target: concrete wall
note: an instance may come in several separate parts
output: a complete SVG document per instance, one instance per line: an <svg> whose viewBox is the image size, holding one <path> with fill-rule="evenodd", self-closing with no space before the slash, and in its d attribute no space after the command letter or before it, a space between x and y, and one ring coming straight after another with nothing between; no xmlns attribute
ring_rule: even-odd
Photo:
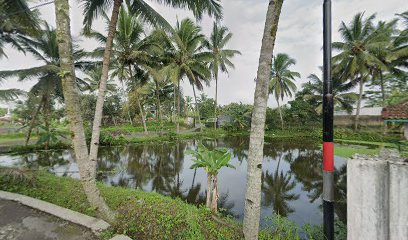
<svg viewBox="0 0 408 240"><path fill-rule="evenodd" d="M381 126L384 124L383 120L381 116L360 116L360 120L359 121L360 125L367 126ZM354 120L355 116L353 115L346 115L344 116L334 116L334 125L337 126L350 126L354 124Z"/></svg>
<svg viewBox="0 0 408 240"><path fill-rule="evenodd" d="M379 157L372 158L361 156L357 156L347 162L347 219L348 239L353 240L408 240L408 163L404 163L401 158L392 153L387 153Z"/></svg>

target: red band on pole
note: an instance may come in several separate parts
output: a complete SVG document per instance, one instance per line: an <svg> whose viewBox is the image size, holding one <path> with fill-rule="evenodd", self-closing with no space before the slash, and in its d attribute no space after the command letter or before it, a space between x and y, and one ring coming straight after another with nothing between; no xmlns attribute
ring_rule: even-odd
<svg viewBox="0 0 408 240"><path fill-rule="evenodd" d="M323 145L323 169L324 171L333 172L334 170L334 146L333 142L324 142Z"/></svg>

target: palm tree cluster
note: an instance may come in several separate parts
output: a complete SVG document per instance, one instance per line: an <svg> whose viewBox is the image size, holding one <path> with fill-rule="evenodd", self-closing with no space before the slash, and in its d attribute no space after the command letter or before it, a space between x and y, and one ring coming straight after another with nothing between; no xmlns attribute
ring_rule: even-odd
<svg viewBox="0 0 408 240"><path fill-rule="evenodd" d="M333 48L339 52L333 58L334 67L333 74L345 83L349 83L358 86L359 92L355 117L354 128L358 129L358 122L364 96L364 88L366 84L370 83L375 87L379 88L381 97L380 106L385 106L388 98L385 81L392 82L405 82L405 90L407 87L406 78L407 74L406 70L408 57L408 47L407 20L408 12L398 15L401 19L396 19L386 22L384 21L374 22L376 15L366 17L361 13L356 14L348 26L343 21L339 29L343 41L333 43ZM398 29L398 24L399 20L405 21L403 30Z"/></svg>
<svg viewBox="0 0 408 240"><path fill-rule="evenodd" d="M408 37L407 32L408 20L408 12L404 12L394 19L387 22L383 21L374 22L376 15L365 17L363 13L358 13L348 25L342 21L339 31L343 41L332 43L336 53L332 60L333 64L332 72L334 103L336 110L344 109L351 114L357 102L354 126L357 130L360 111L364 98L368 106L385 106L394 102L395 98L404 98L408 89L407 73L408 61ZM274 95L278 105L282 126L284 121L280 104L284 97L291 97L297 89L295 84L296 78L300 78L300 74L290 69L297 62L286 54L278 54L273 57L269 92ZM317 74L312 74L308 76L309 81L302 85L301 91L297 92L296 96L313 105L316 113L320 115L322 110L322 104L323 82ZM358 93L353 92L354 88L358 86ZM401 21L402 29L398 28ZM370 90L364 90L367 85Z"/></svg>
<svg viewBox="0 0 408 240"><path fill-rule="evenodd" d="M101 124L108 109L103 104L109 96L120 95L121 104L112 104L112 108L123 108L131 125L138 115L147 134L146 117L154 110L157 119L161 121L169 113L177 116L177 130L179 130L179 121L182 102L189 102L182 95L181 82L187 80L193 88L197 111L196 90L202 91L204 85L209 85L213 77L218 80L218 71L227 72L233 65L231 59L238 51L227 49L226 46L232 35L226 27L219 25L222 18L222 9L219 0L192 1L194 0L161 1L157 2L173 7L189 9L197 19L201 19L204 13L216 18L214 25L214 31L209 39L203 34L200 26L192 19L183 19L173 27L144 0L128 0L100 1L82 0L81 5L84 11L84 30L81 38L85 37L95 39L102 45L89 53L80 48L77 41L72 42L69 30L69 11L68 2L64 0L55 1L57 28L54 29L40 19L39 11L32 7L24 0L15 1L1 0L0 56L7 57L5 47L10 46L41 61L42 65L25 69L0 71L0 80L16 78L20 81L37 80L27 96L39 104L31 114L27 139L28 143L32 129L41 125L40 115L48 132L52 132L50 125L53 110L58 106L65 105L68 121L72 123L71 128L76 156L80 166L81 178L90 173L92 182L95 164L85 165L79 163L89 160L93 163L97 156ZM79 107L83 102L78 99L90 99L94 110L91 140L89 152L84 136L83 119L81 112L90 111ZM84 183L84 188L90 193L87 197L91 204L100 208L101 212L107 219L111 219L101 198L92 194L90 188L97 187L91 182ZM100 16L107 22L108 30L107 35L92 30L92 22ZM11 89L0 91L1 100L11 100L17 98L22 91ZM107 9L112 9L111 16L106 13Z"/></svg>

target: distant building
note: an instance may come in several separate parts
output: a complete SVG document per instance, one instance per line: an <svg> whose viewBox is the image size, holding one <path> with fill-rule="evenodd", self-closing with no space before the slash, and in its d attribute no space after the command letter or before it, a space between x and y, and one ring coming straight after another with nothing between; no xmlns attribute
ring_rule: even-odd
<svg viewBox="0 0 408 240"><path fill-rule="evenodd" d="M383 108L381 107L374 107L366 108L364 107L360 109L360 114L359 121L360 125L367 126L379 126L383 125L383 121L381 113ZM356 109L355 109L350 113L349 113L345 111L335 111L334 114L334 125L337 126L349 126L353 125L355 116L356 114Z"/></svg>
<svg viewBox="0 0 408 240"><path fill-rule="evenodd" d="M385 107L382 111L382 117L385 122L391 122L404 123L404 133L405 139L407 139L408 141L408 100L405 101L399 104L392 106Z"/></svg>
<svg viewBox="0 0 408 240"><path fill-rule="evenodd" d="M4 116L0 117L0 122L7 122L7 123L12 121L12 117L11 115L10 108L8 108L7 112Z"/></svg>

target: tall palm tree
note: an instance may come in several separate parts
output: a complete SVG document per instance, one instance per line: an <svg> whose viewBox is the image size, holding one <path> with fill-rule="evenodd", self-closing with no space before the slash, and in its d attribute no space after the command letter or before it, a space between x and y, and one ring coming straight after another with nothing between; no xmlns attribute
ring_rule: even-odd
<svg viewBox="0 0 408 240"><path fill-rule="evenodd" d="M382 102L382 106L385 107L386 103L385 85L384 78L384 73L387 72L391 73L396 76L400 76L405 72L399 68L401 60L408 57L408 46L401 45L402 42L399 37L397 27L397 19L388 22L380 21L376 27L374 31L383 38L382 43L370 49L370 53L376 57L383 64L375 64L375 63L370 66L370 71L373 78L371 83L380 85Z"/></svg>
<svg viewBox="0 0 408 240"><path fill-rule="evenodd" d="M155 38L154 34L146 36L146 33L143 25L137 15L133 14L125 8L121 8L118 20L118 25L114 40L114 45L112 49L112 59L114 59L113 70L111 77L118 77L120 82L122 83L123 90L125 90L124 82L127 85L131 84L133 87L133 95L136 99L140 113L145 132L147 134L147 129L143 112L140 102L139 95L134 87L142 87L141 82L137 84L132 84L130 83L136 80L135 76L140 74L144 75L144 72L148 72L153 76L157 75L154 65L157 65L152 54L155 52L161 51L160 47ZM104 44L106 43L106 37L101 33L95 31L89 30L86 35L95 39ZM94 51L93 56L98 57L103 57L103 52L101 48L96 48ZM109 18L105 13L104 17L107 22L109 22ZM129 111L128 113L130 119L131 119Z"/></svg>
<svg viewBox="0 0 408 240"><path fill-rule="evenodd" d="M85 137L84 125L81 113L78 91L75 83L76 81L72 48L72 40L70 26L69 0L55 0L55 8L58 51L60 55L60 75L62 82L62 87L64 96L65 108L70 125L70 129L75 156L80 175L80 180L89 204L93 207L109 222L113 222L115 218L115 213L111 211L105 201L101 196L96 184L96 168L97 162L95 157L92 162L88 153L88 149Z"/></svg>
<svg viewBox="0 0 408 240"><path fill-rule="evenodd" d="M252 116L249 153L247 172L247 182L245 198L245 204L243 230L245 239L258 239L260 214L261 194L261 183L263 154L265 127L266 112L268 97L269 82L271 77L271 66L274 47L283 0L270 0L267 11L259 61L256 86L254 98L254 108Z"/></svg>
<svg viewBox="0 0 408 240"><path fill-rule="evenodd" d="M370 67L375 65L382 69L386 68L382 62L372 53L374 49L383 44L387 43L387 39L383 35L374 31L373 19L374 21L376 15L372 15L365 19L363 13L357 13L349 25L346 25L343 21L339 29L343 42L333 42L333 48L341 52L333 57L333 62L337 67L333 69L333 74L339 74L343 80L349 79L359 84L359 99L357 103L357 107L354 124L354 129L358 129L358 124L365 81L367 80L370 73Z"/></svg>
<svg viewBox="0 0 408 240"><path fill-rule="evenodd" d="M220 26L214 21L212 33L209 40L205 41L205 45L207 49L211 52L211 60L209 66L211 70L212 75L216 82L215 86L216 90L215 95L215 100L214 117L217 118L218 94L218 78L220 70L224 73L228 73L228 68L234 68L234 64L231 62L231 58L238 54L242 54L239 51L230 49L226 49L226 46L232 37L232 33L224 26ZM215 120L214 125L215 129L217 123Z"/></svg>
<svg viewBox="0 0 408 240"><path fill-rule="evenodd" d="M39 11L30 9L27 3L27 0L0 0L0 17L1 21L0 28L0 58L4 56L7 57L6 52L5 54L4 49L5 44L9 44L13 47L20 51L24 52L24 49L20 46L20 41L24 41L24 38L28 36L37 36L40 30L40 26Z"/></svg>
<svg viewBox="0 0 408 240"><path fill-rule="evenodd" d="M210 70L208 69L206 65L210 59L210 54L207 52L202 52L205 37L201 32L201 28L194 23L191 19L185 19L180 22L177 22L174 32L170 37L167 47L164 54L164 62L165 66L162 70L171 82L175 84L177 88L177 114L179 119L180 113L180 83L183 79L187 78L190 84L193 88L194 97L196 105L196 110L199 116L197 104L197 97L195 89L196 88L201 91L203 88L203 83L208 85L211 74ZM179 121L177 121L177 132L179 132Z"/></svg>
<svg viewBox="0 0 408 240"><path fill-rule="evenodd" d="M19 82L32 79L39 79L29 91L36 96L40 96L41 100L39 106L34 111L28 131L25 144L28 145L32 130L36 123L38 115L43 108L43 111L46 129L48 129L52 104L52 99L57 98L62 99L62 86L60 74L60 56L58 50L57 36L56 31L47 24L45 24L40 36L33 38L25 38L25 40L20 42L21 46L25 52L30 53L38 60L39 60L44 64L40 66L24 69L0 71L0 79L4 79L14 77L18 77ZM75 47L74 49L75 67L80 70L86 70L93 66L93 63L81 60L85 56L84 51ZM76 82L78 87L83 88L88 84L78 77Z"/></svg>
<svg viewBox="0 0 408 240"><path fill-rule="evenodd" d="M332 79L333 81L333 103L335 108L337 107L345 110L350 113L352 112L353 106L358 98L358 94L349 91L353 88L353 84L349 82L345 83L339 78L334 75ZM313 100L318 104L315 109L318 114L321 114L323 109L323 102L322 98L323 94L323 82L316 74L311 74L308 78L310 81L304 84L302 88L307 88L311 90L313 94L307 94L302 97L306 100Z"/></svg>
<svg viewBox="0 0 408 240"><path fill-rule="evenodd" d="M294 82L296 78L300 78L300 73L292 71L289 69L291 66L297 64L295 60L291 58L286 54L280 53L273 57L271 73L271 78L269 86L269 93L274 95L277 102L281 121L281 126L283 130L283 118L279 100L280 98L282 101L285 96L289 96L292 97L292 95L296 90L297 88Z"/></svg>
<svg viewBox="0 0 408 240"><path fill-rule="evenodd" d="M113 41L115 36L118 17L123 0L102 0L98 1L90 0L80 0L83 4L85 18L84 19L85 29L90 29L94 19L106 9L110 8L113 4L112 13L110 19L104 52L103 59L101 80L98 94L93 125L90 152L89 156L92 163L96 162L98 150L103 107L106 88L106 83L108 79L111 55L111 51L113 46ZM193 11L194 15L200 18L205 11L211 16L221 17L221 7L218 0L205 0L201 1L191 0L167 0L165 1L158 1L159 3L163 3L173 7L187 8ZM126 4L131 8L133 13L138 14L147 21L156 25L160 25L165 27L169 27L167 21L143 0L126 0ZM97 166L95 164L91 167Z"/></svg>

